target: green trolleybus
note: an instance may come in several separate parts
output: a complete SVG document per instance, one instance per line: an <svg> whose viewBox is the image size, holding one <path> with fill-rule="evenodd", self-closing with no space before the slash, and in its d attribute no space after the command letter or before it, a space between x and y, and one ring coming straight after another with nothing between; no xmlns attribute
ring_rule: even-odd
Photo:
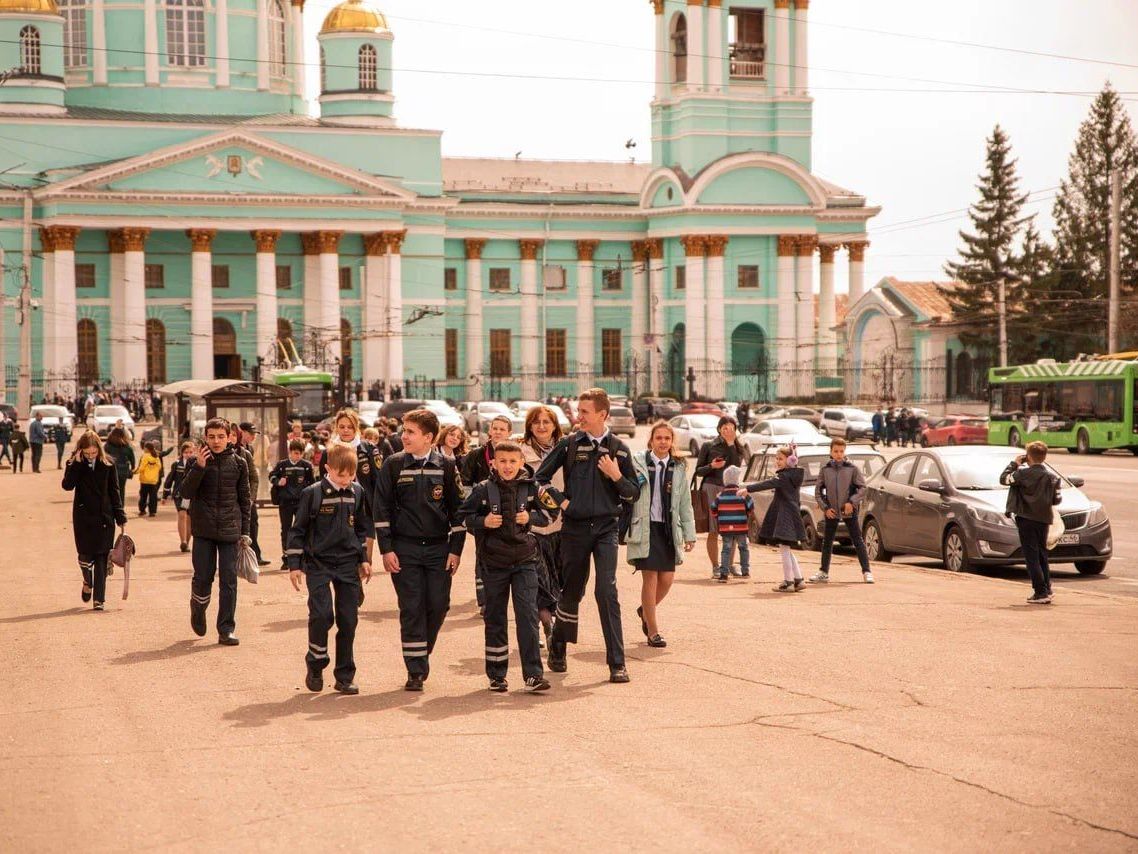
<svg viewBox="0 0 1138 854"><path fill-rule="evenodd" d="M1135 413L1135 384L1138 373L1138 361L1107 359L1061 363L1048 360L1026 365L992 368L989 372L990 408L989 444L1023 446L1026 442L1039 440L1054 448L1064 448L1077 453L1099 453L1112 448L1125 449L1138 454L1138 418Z"/></svg>
<svg viewBox="0 0 1138 854"><path fill-rule="evenodd" d="M334 376L330 373L298 367L292 369L266 372L266 381L270 382L297 392L297 396L291 400L289 420L299 420L305 430L312 430L323 419L332 413L334 406Z"/></svg>

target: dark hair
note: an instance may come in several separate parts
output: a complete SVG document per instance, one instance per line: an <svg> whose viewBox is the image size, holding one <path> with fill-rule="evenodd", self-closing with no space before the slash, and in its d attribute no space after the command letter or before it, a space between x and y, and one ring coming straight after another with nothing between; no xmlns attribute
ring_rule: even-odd
<svg viewBox="0 0 1138 854"><path fill-rule="evenodd" d="M719 419L717 426L717 433L721 431L723 427L729 424L733 426L738 430L738 421L733 416L725 415Z"/></svg>
<svg viewBox="0 0 1138 854"><path fill-rule="evenodd" d="M297 439L289 440L288 449L290 451L297 451L303 453L305 450L306 446L304 441Z"/></svg>
<svg viewBox="0 0 1138 854"><path fill-rule="evenodd" d="M228 434L230 431L230 425L228 421L222 418L215 417L208 420L205 425L203 430L203 434L211 430L223 430Z"/></svg>
<svg viewBox="0 0 1138 854"><path fill-rule="evenodd" d="M494 446L494 453L495 457L501 453L513 453L522 454L522 449L520 444L511 440L508 440L500 442Z"/></svg>
<svg viewBox="0 0 1138 854"><path fill-rule="evenodd" d="M847 446L847 440L841 437L835 437L831 439L830 448L832 450L839 447L844 448Z"/></svg>
<svg viewBox="0 0 1138 854"><path fill-rule="evenodd" d="M421 431L426 434L430 434L432 438L432 443L439 432L439 422L436 414L428 409L419 408L408 412L403 415L403 424L412 423Z"/></svg>
<svg viewBox="0 0 1138 854"><path fill-rule="evenodd" d="M578 399L578 403L587 401L591 402L600 410L607 412L611 412L609 398L607 392L601 388L591 388L579 394Z"/></svg>
<svg viewBox="0 0 1138 854"><path fill-rule="evenodd" d="M112 444L118 446L125 446L130 444L124 428L115 427L111 430L108 436L107 444Z"/></svg>

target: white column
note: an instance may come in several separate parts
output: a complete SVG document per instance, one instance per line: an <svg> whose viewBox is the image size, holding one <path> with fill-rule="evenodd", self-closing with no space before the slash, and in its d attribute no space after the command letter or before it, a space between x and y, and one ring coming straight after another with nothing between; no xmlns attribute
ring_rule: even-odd
<svg viewBox="0 0 1138 854"><path fill-rule="evenodd" d="M632 301L631 320L631 338L629 351L632 355L633 375L633 396L639 394L650 380L650 360L646 357L651 350L645 343L645 336L648 332L649 320L648 272L650 263L648 241L634 241L632 245L633 262L631 297Z"/></svg>
<svg viewBox="0 0 1138 854"><path fill-rule="evenodd" d="M69 371L77 367L77 306L75 284L75 243L79 228L55 227L52 231L52 242L54 249L53 282L54 286L54 306L56 314L56 370ZM74 393L74 384L69 383L66 388L57 383L56 388L65 395Z"/></svg>
<svg viewBox="0 0 1138 854"><path fill-rule="evenodd" d="M796 372L797 395L804 398L812 398L815 390L814 370L815 360L815 311L813 293L813 261L817 240L813 235L799 238L797 245L797 267L795 289L796 319Z"/></svg>
<svg viewBox="0 0 1138 854"><path fill-rule="evenodd" d="M708 373L707 389L704 393L712 398L721 399L725 396L727 363L726 350L726 326L724 300L725 250L728 240L726 236L715 235L707 237L706 283L706 369Z"/></svg>
<svg viewBox="0 0 1138 854"><path fill-rule="evenodd" d="M116 378L126 375L125 352L123 345L123 337L125 325L124 314L124 266L123 243L121 231L107 231L109 259L109 312L110 322L105 337L110 343L111 357L111 377Z"/></svg>
<svg viewBox="0 0 1138 854"><path fill-rule="evenodd" d="M466 310L466 371L468 376L474 377L470 389L471 400L480 400L483 394L483 385L482 378L485 368L482 285L482 270L481 257L486 241L482 239L467 239L464 244L466 261L465 276Z"/></svg>
<svg viewBox="0 0 1138 854"><path fill-rule="evenodd" d="M809 0L795 0L795 87L798 94L803 95L808 94L809 88L808 76L809 68L808 45L808 26L807 21Z"/></svg>
<svg viewBox="0 0 1138 854"><path fill-rule="evenodd" d="M137 379L144 379L147 374L146 345L145 264L144 244L150 228L124 228L122 232L124 249L123 258L123 327L120 334L124 340L123 346L124 374L114 377L117 382L127 382Z"/></svg>
<svg viewBox="0 0 1138 854"><path fill-rule="evenodd" d="M369 388L374 382L386 380L387 350L387 338L383 335L386 325L386 259L387 241L383 232L364 236L365 260L362 303L362 323L363 337L361 342L362 360L362 375L365 388Z"/></svg>
<svg viewBox="0 0 1138 854"><path fill-rule="evenodd" d="M538 281L537 256L543 244L541 240L524 239L519 241L521 257L521 343L520 350L522 369L522 394L524 398L533 400L537 397L542 366L541 351L539 344L540 327L538 315Z"/></svg>
<svg viewBox="0 0 1138 854"><path fill-rule="evenodd" d="M707 365L705 263L706 237L698 235L690 235L680 238L686 252L685 329L685 376L687 367L693 368L696 376L695 385L697 393L706 395L708 386L706 373Z"/></svg>
<svg viewBox="0 0 1138 854"><path fill-rule="evenodd" d="M663 385L663 355L667 333L665 326L664 291L664 281L663 242L659 239L648 239L649 257L649 304L650 332L653 342L649 348L650 379L652 392L659 392Z"/></svg>
<svg viewBox="0 0 1138 854"><path fill-rule="evenodd" d="M827 376L835 376L837 369L837 343L835 327L836 323L836 299L834 287L834 255L838 248L837 244L819 244L820 260L820 280L818 326L818 360L820 372Z"/></svg>
<svg viewBox="0 0 1138 854"><path fill-rule="evenodd" d="M91 19L92 31L92 49L93 81L95 85L107 85L107 68L105 12L103 0L92 0L92 15Z"/></svg>
<svg viewBox="0 0 1138 854"><path fill-rule="evenodd" d="M251 233L256 246L256 326L257 334L254 358L262 356L268 363L272 360L277 339L278 307L276 283L276 262L275 249L281 232L273 230L258 230Z"/></svg>
<svg viewBox="0 0 1138 854"><path fill-rule="evenodd" d="M709 0L709 5L707 11L707 34L706 39L708 60L708 88L712 91L722 91L724 87L724 57L726 38L724 27L724 15L720 4L721 0Z"/></svg>
<svg viewBox="0 0 1138 854"><path fill-rule="evenodd" d="M402 288L401 247L407 231L387 233L389 253L387 260L388 286L388 323L392 334L388 338L388 390L394 384L402 387L404 383L404 338Z"/></svg>
<svg viewBox="0 0 1138 854"><path fill-rule="evenodd" d="M257 14L256 27L257 59L257 89L266 92L270 87L269 42L268 19L268 12L265 0L256 0L256 10Z"/></svg>
<svg viewBox="0 0 1138 854"><path fill-rule="evenodd" d="M159 61L157 27L157 0L144 0L144 51L145 85L150 86L157 86L159 82Z"/></svg>
<svg viewBox="0 0 1138 854"><path fill-rule="evenodd" d="M670 89L669 68L670 46L668 40L667 22L664 12L664 0L655 0L655 100L663 100L667 98Z"/></svg>
<svg viewBox="0 0 1138 854"><path fill-rule="evenodd" d="M230 66L228 16L228 0L215 0L215 52L216 86L222 88L228 87L230 83Z"/></svg>
<svg viewBox="0 0 1138 854"><path fill-rule="evenodd" d="M691 90L703 90L705 81L704 71L705 57L707 53L705 39L705 26L703 0L688 0L687 12L687 48L688 52L687 63L687 85Z"/></svg>
<svg viewBox="0 0 1138 854"><path fill-rule="evenodd" d="M41 278L42 290L41 365L43 371L53 373L58 370L57 363L58 319L55 313L56 297L54 278L55 258L51 232L46 228L40 230L41 254Z"/></svg>
<svg viewBox="0 0 1138 854"><path fill-rule="evenodd" d="M795 308L795 284L794 280L796 237L783 235L778 238L776 278L777 300L777 359L778 397L788 397L794 394L793 370L795 359L795 325L796 321Z"/></svg>
<svg viewBox="0 0 1138 854"><path fill-rule="evenodd" d="M340 306L338 245L343 232L337 231L316 232L320 251L318 258L319 284L319 320L320 340L324 346L324 353L329 367L341 356L341 315Z"/></svg>
<svg viewBox="0 0 1138 854"><path fill-rule="evenodd" d="M774 65L775 95L780 96L790 93L790 66L792 62L790 46L790 0L775 0L774 20L775 36L775 54L773 58Z"/></svg>
<svg viewBox="0 0 1138 854"><path fill-rule="evenodd" d="M292 48L291 64L294 95L304 98L306 94L306 80L305 47L303 12L303 0L292 0L291 6Z"/></svg>
<svg viewBox="0 0 1138 854"><path fill-rule="evenodd" d="M577 271L577 291L578 313L576 357L578 374L577 379L578 386L583 389L592 385L595 356L594 257L599 241L593 240L578 240L577 245L578 258Z"/></svg>
<svg viewBox="0 0 1138 854"><path fill-rule="evenodd" d="M865 292L865 280L864 258L869 242L864 240L845 243L849 253L848 260L849 294L848 303L851 308L854 304Z"/></svg>
<svg viewBox="0 0 1138 854"><path fill-rule="evenodd" d="M311 352L313 343L313 331L318 335L322 320L321 316L319 247L318 232L307 232L300 234L304 259L304 283L303 306L304 330L301 348L305 362L310 364L315 361L315 354Z"/></svg>
<svg viewBox="0 0 1138 854"><path fill-rule="evenodd" d="M201 380L214 379L213 309L211 244L216 232L210 229L194 229L187 232L191 242L191 378Z"/></svg>

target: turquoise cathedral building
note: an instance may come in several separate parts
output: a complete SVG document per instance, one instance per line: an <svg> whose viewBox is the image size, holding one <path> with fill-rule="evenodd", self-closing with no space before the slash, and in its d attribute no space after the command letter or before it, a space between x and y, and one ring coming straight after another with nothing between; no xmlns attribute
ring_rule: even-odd
<svg viewBox="0 0 1138 854"><path fill-rule="evenodd" d="M350 364L353 379L425 393L467 400L488 396L533 398L599 384L622 391L693 388L711 397L812 397L817 383L839 376L833 265L848 262L852 304L863 291L866 222L878 212L862 197L812 174L812 100L809 87L808 0L654 0L644 12L656 43L651 164L443 158L440 131L401 127L391 80L394 36L382 12L359 0L346 0L326 15L314 46L304 43L304 0L0 0L0 232L5 292L0 353L10 374L22 360L20 321L31 323L31 365L37 390L64 392L96 382L156 384L190 378L249 376L257 364L275 365L287 340L311 366ZM320 72L318 104L305 101L307 68ZM33 311L20 309L26 269Z"/></svg>

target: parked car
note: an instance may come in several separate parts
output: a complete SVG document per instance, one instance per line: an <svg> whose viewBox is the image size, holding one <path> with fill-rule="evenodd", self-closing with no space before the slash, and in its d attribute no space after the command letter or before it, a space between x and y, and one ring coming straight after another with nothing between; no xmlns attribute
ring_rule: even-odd
<svg viewBox="0 0 1138 854"><path fill-rule="evenodd" d="M752 420L777 419L798 419L807 421L820 429L822 421L822 411L803 406L778 407L770 405L763 405L761 413L757 413L757 409L752 409Z"/></svg>
<svg viewBox="0 0 1138 854"><path fill-rule="evenodd" d="M610 407L620 406L627 407L631 407L631 401L626 395L609 395L609 396Z"/></svg>
<svg viewBox="0 0 1138 854"><path fill-rule="evenodd" d="M553 405L548 405L535 401L515 401L510 407L511 410L522 418L523 424L522 431L518 432L524 432L524 421L530 411L537 406L544 405L555 413L557 417L559 425L564 433L571 432L572 426L568 417L560 407Z"/></svg>
<svg viewBox="0 0 1138 854"><path fill-rule="evenodd" d="M384 403L380 410L381 416L385 418L393 418L399 420L409 411L426 407L426 401L419 399L400 399L398 400L390 400Z"/></svg>
<svg viewBox="0 0 1138 854"><path fill-rule="evenodd" d="M803 547L820 551L825 521L824 513L816 504L814 493L820 471L830 458L829 448L824 445L807 446L798 449L799 465L804 471L804 479L800 494L802 515L806 536ZM885 467L886 461L882 454L866 446L853 446L847 449L847 459L859 468L867 480ZM777 447L768 447L752 455L745 477L746 482L754 482L774 476ZM757 542L759 527L773 497L772 491L751 494L757 506L749 521L750 540ZM848 545L850 541L844 522L839 524L835 540L840 544Z"/></svg>
<svg viewBox="0 0 1138 854"><path fill-rule="evenodd" d="M988 438L988 418L963 415L954 415L933 421L923 429L921 436L921 447L928 447L960 445L986 445Z"/></svg>
<svg viewBox="0 0 1138 854"><path fill-rule="evenodd" d="M631 407L638 423L650 423L660 419L667 420L681 414L682 408L678 402L670 398L646 396L641 396L634 401Z"/></svg>
<svg viewBox="0 0 1138 854"><path fill-rule="evenodd" d="M752 453L757 453L770 446L781 446L794 442L799 445L829 445L830 438L809 422L801 419L779 418L771 418L758 421L745 433L741 434L741 439L748 447Z"/></svg>
<svg viewBox="0 0 1138 854"><path fill-rule="evenodd" d="M362 426L367 427L374 427L381 416L383 403L379 401L366 400L358 403L357 410Z"/></svg>
<svg viewBox="0 0 1138 854"><path fill-rule="evenodd" d="M690 401L682 404L681 413L685 415L692 414L712 414L718 417L721 417L726 414L716 403L696 401Z"/></svg>
<svg viewBox="0 0 1138 854"><path fill-rule="evenodd" d="M861 438L872 438L873 433L871 421L873 415L860 409L849 407L823 409L821 419L821 429L831 437L841 437L851 441Z"/></svg>
<svg viewBox="0 0 1138 854"><path fill-rule="evenodd" d="M635 438L636 420L630 407L621 405L611 405L609 414L608 425L610 431L616 435L624 435L630 438Z"/></svg>
<svg viewBox="0 0 1138 854"><path fill-rule="evenodd" d="M895 458L886 468L871 479L860 511L870 560L884 560L902 554L940 558L948 570L959 572L983 565L1011 565L1024 563L1015 522L1005 514L1008 488L999 484L999 473L1021 452L1013 447L973 446L910 451ZM1072 563L1081 574L1101 574L1112 554L1111 522L1101 503L1091 500L1081 490L1083 478L1065 476L1047 464L1062 480L1060 512L1066 532L1048 556L1051 564Z"/></svg>
<svg viewBox="0 0 1138 854"><path fill-rule="evenodd" d="M739 402L735 401L718 401L715 405L723 412L735 416L739 406Z"/></svg>
<svg viewBox="0 0 1138 854"><path fill-rule="evenodd" d="M30 412L30 420L35 418L36 414L42 414L42 421L49 440L54 441L56 432L60 430L64 432L67 442L71 439L74 423L74 416L69 410L62 406L46 404L32 406Z"/></svg>
<svg viewBox="0 0 1138 854"><path fill-rule="evenodd" d="M496 401L484 401L477 404L477 432L483 434L487 432L490 421L499 415L503 415L511 420L511 434L524 432L524 416L512 410L503 403Z"/></svg>
<svg viewBox="0 0 1138 854"><path fill-rule="evenodd" d="M464 429L469 433L473 433L477 428L477 421L478 417L477 408L478 404L474 401L464 401L458 403L455 407L456 411L463 417L464 423Z"/></svg>
<svg viewBox="0 0 1138 854"><path fill-rule="evenodd" d="M686 449L693 457L697 456L702 445L712 440L718 435L718 427L719 415L704 413L676 416L669 422L676 433L676 448L681 449Z"/></svg>
<svg viewBox="0 0 1138 854"><path fill-rule="evenodd" d="M101 438L105 438L117 422L121 421L126 429L129 437L133 440L135 423L128 410L121 405L105 404L95 406L92 414L87 423L89 428L95 431Z"/></svg>
<svg viewBox="0 0 1138 854"><path fill-rule="evenodd" d="M446 426L452 426L463 427L465 423L465 419L457 410L444 400L438 399L429 399L424 401L424 407L437 415L441 427Z"/></svg>

